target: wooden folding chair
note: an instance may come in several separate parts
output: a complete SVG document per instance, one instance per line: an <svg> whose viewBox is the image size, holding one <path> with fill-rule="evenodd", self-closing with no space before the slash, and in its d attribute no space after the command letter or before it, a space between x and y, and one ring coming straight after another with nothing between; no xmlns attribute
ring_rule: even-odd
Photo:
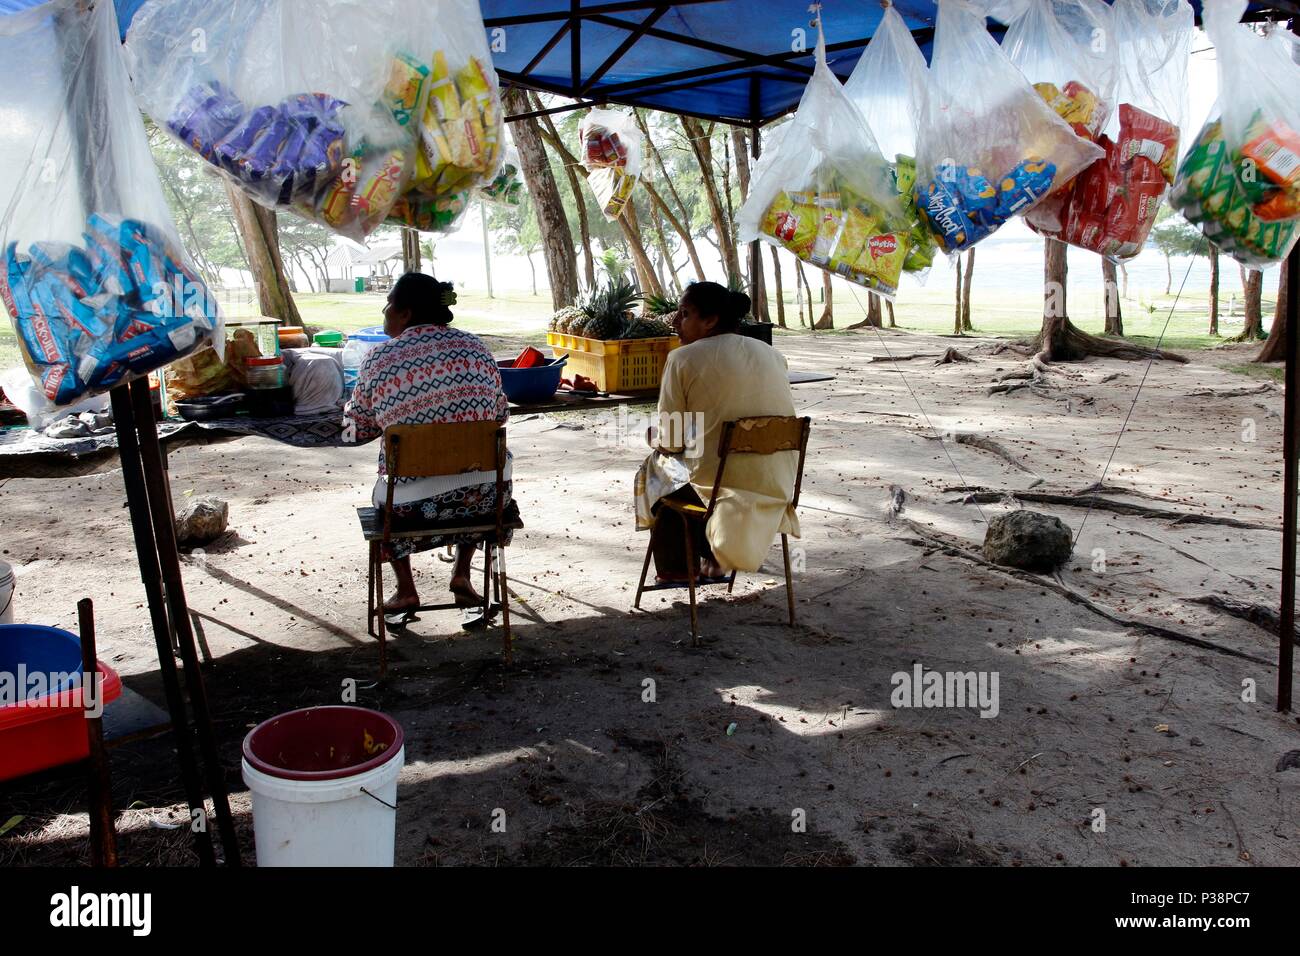
<svg viewBox="0 0 1300 956"><path fill-rule="evenodd" d="M494 592L501 608L503 633L503 658L507 664L512 659L508 585L503 540L506 531L524 527L515 502L505 505L506 428L497 421L390 426L384 433L387 486L384 508L363 507L357 509L363 535L370 546L368 594L368 632L380 641L380 675L387 673L387 628L383 610L383 548L396 539L443 535L472 535L475 542L484 544L484 624L489 620ZM398 479L445 476L496 470L496 508L492 520L460 525L403 523L396 531L392 523L393 494ZM452 609L460 607L454 603L420 605L411 612Z"/></svg>
<svg viewBox="0 0 1300 956"><path fill-rule="evenodd" d="M691 621L692 645L698 646L697 584L694 548L692 541L692 522L706 525L714 510L729 456L737 454L769 454L798 450L799 459L791 505L798 506L811 422L809 417L764 416L740 419L724 423L719 446L719 462L709 503L702 505L664 498L651 532L634 606L639 609L642 593L680 586L675 584L645 584L660 522L669 513L677 515L683 523L688 575ZM787 533L781 533L790 625L795 625L795 604ZM729 594L733 590L736 574L733 570L726 582Z"/></svg>

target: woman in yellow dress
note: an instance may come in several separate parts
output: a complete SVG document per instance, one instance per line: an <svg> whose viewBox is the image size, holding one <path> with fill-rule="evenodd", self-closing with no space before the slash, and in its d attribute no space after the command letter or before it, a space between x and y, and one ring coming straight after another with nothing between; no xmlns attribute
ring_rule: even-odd
<svg viewBox="0 0 1300 956"><path fill-rule="evenodd" d="M712 282L695 282L686 289L673 323L682 345L669 353L663 375L658 406L659 425L651 442L655 449L637 472L635 484L638 529L649 529L657 521L661 498L670 497L707 505L717 474L721 433L725 422L747 417L795 415L786 360L772 345L738 334L742 317L750 311L750 297ZM704 579L722 577L734 570L757 571L778 533L799 534L798 520L791 505L798 463L798 451L764 455L742 454L729 457L713 515L693 541L702 566L696 572ZM687 579L682 522L670 517L656 534L654 554L658 582L679 582Z"/></svg>

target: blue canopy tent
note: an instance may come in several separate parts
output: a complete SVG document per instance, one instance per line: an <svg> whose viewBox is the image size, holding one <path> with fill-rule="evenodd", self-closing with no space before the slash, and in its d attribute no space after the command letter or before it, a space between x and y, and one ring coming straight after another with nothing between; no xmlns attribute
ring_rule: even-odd
<svg viewBox="0 0 1300 956"><path fill-rule="evenodd" d="M573 102L542 110L548 113L605 103L647 108L736 124L755 130L795 109L813 69L814 35L806 0L480 0L496 69L504 84L564 96ZM1300 422L1300 341L1299 296L1300 248L1287 261L1292 291L1287 319L1289 329L1286 388L1281 634L1279 658L1278 710L1290 710L1294 622L1297 459L1297 426ZM881 18L878 3L823 3L830 68L847 78ZM893 0L924 51L929 52L936 12L934 0ZM1247 20L1300 18L1300 0L1250 2ZM123 33L145 0L114 0ZM39 0L0 0L0 16L39 5ZM521 113L507 118L518 121L535 114ZM1199 20L1200 0L1191 0ZM996 36L1002 28L994 22L989 26Z"/></svg>

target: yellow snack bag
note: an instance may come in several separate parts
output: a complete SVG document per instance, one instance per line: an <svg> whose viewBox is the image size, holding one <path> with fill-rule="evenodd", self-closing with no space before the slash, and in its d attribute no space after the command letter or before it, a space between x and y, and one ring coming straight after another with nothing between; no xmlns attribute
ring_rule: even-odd
<svg viewBox="0 0 1300 956"><path fill-rule="evenodd" d="M814 205L795 202L795 194L783 191L776 197L766 211L760 225L760 232L776 239L799 258L806 260L810 259L819 224L819 211Z"/></svg>

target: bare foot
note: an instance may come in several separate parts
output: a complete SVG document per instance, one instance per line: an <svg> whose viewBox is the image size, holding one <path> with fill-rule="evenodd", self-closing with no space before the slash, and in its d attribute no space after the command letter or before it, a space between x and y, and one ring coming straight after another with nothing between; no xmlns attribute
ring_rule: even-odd
<svg viewBox="0 0 1300 956"><path fill-rule="evenodd" d="M383 607L384 614L389 615L413 609L419 606L419 599L417 594L405 595L399 592L384 602Z"/></svg>
<svg viewBox="0 0 1300 956"><path fill-rule="evenodd" d="M483 599L474 589L468 577L452 577L449 588L455 597L455 602L458 607L482 607Z"/></svg>
<svg viewBox="0 0 1300 956"><path fill-rule="evenodd" d="M701 574L703 577L713 579L730 577L731 571L712 561L703 561L701 567Z"/></svg>

